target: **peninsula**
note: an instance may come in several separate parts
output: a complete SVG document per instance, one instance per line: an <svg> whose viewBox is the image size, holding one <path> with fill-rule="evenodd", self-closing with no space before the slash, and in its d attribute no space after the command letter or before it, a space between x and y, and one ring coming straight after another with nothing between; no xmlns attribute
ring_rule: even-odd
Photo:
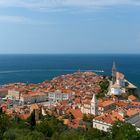
<svg viewBox="0 0 140 140"><path fill-rule="evenodd" d="M113 63L112 71L112 75L110 76L97 75L96 73L90 72L82 72L78 71L72 74L63 75L53 78L55 79L45 81L41 83L35 84L17 83L13 83L2 85L0 89L0 106L1 110L11 118L19 118L25 121L32 117L33 112L35 124L41 124L41 116L52 116L59 120L63 122L63 124L69 128L78 129L78 128L85 129L89 128L89 126L104 132L109 132L113 125L118 121L122 122L129 123L136 127L136 130L139 131L140 123L140 100L137 93L137 87L125 79L125 75L119 72L118 73L115 63Z"/></svg>

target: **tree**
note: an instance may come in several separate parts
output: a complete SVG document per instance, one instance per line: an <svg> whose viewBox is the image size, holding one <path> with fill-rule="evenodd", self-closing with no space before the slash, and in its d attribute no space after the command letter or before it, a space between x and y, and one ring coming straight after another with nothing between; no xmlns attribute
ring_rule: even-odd
<svg viewBox="0 0 140 140"><path fill-rule="evenodd" d="M58 136L57 139L58 140L82 140L82 136L80 132L79 134L76 130L72 129L71 129L66 131L65 131ZM52 137L52 140L56 140L56 137Z"/></svg>
<svg viewBox="0 0 140 140"><path fill-rule="evenodd" d="M86 114L84 114L82 119L84 120L82 121L88 121L88 118Z"/></svg>
<svg viewBox="0 0 140 140"><path fill-rule="evenodd" d="M137 131L135 127L136 126L131 125L130 123L126 123L122 122L118 121L120 122L116 122L113 126L111 130L111 139L116 140L139 140L140 138L140 132Z"/></svg>
<svg viewBox="0 0 140 140"><path fill-rule="evenodd" d="M108 89L109 83L108 79L105 79L104 81L100 83L100 86L102 90L103 91Z"/></svg>
<svg viewBox="0 0 140 140"><path fill-rule="evenodd" d="M107 95L109 85L109 81L106 77L104 80L104 82L103 80L100 84L101 92L96 95L96 98L101 98L105 97L106 93Z"/></svg>
<svg viewBox="0 0 140 140"><path fill-rule="evenodd" d="M69 115L69 119L71 120L75 119L74 115L71 113Z"/></svg>
<svg viewBox="0 0 140 140"><path fill-rule="evenodd" d="M1 107L0 110L0 114L4 113L3 112Z"/></svg>
<svg viewBox="0 0 140 140"><path fill-rule="evenodd" d="M86 115L85 113L83 116L83 121L88 122L92 122L92 121L95 116L91 114Z"/></svg>
<svg viewBox="0 0 140 140"><path fill-rule="evenodd" d="M10 126L10 122L8 116L6 114L2 113L1 115L0 113L0 140L1 140L5 131L8 130L9 126Z"/></svg>
<svg viewBox="0 0 140 140"><path fill-rule="evenodd" d="M91 139L98 140L108 140L108 133L106 133L97 129L91 128L86 131L85 132L84 140L93 140Z"/></svg>
<svg viewBox="0 0 140 140"><path fill-rule="evenodd" d="M35 112L35 110L32 111L34 112L32 112L30 117L29 117L28 121L30 125L30 128L33 129L34 129L34 128L36 125Z"/></svg>
<svg viewBox="0 0 140 140"><path fill-rule="evenodd" d="M45 140L45 136L40 132L36 131L32 131L30 132L22 138L24 139L22 140ZM19 140L20 140L20 139L19 138Z"/></svg>
<svg viewBox="0 0 140 140"><path fill-rule="evenodd" d="M11 130L6 131L3 136L3 139L6 140L15 140L16 138L17 133L16 132L14 129L9 129Z"/></svg>
<svg viewBox="0 0 140 140"><path fill-rule="evenodd" d="M26 129L10 129L4 133L3 140L45 140L45 137L41 132L33 131Z"/></svg>
<svg viewBox="0 0 140 140"><path fill-rule="evenodd" d="M41 123L36 126L36 130L43 133L46 137L51 137L53 133L52 127L54 126L51 127L49 124L48 120L44 119Z"/></svg>
<svg viewBox="0 0 140 140"><path fill-rule="evenodd" d="M48 116L44 116L46 117L42 119L40 124L37 124L36 129L37 131L41 132L47 137L52 137L53 134L58 133L60 136L60 132L61 133L66 130L67 130L67 126L64 125L62 121L59 120L52 116L46 115Z"/></svg>

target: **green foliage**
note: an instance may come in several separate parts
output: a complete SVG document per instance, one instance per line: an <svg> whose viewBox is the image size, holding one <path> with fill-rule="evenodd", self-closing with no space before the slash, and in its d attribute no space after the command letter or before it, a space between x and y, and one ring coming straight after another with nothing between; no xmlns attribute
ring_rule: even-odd
<svg viewBox="0 0 140 140"><path fill-rule="evenodd" d="M107 133L100 131L96 129L90 128L89 130L85 130L79 129L81 130L75 129L69 129L65 131L60 134L58 134L58 133L52 136L51 140L108 140L108 136Z"/></svg>
<svg viewBox="0 0 140 140"><path fill-rule="evenodd" d="M64 131L63 133L59 134L57 132L57 136L56 134L52 136L54 137L51 138L51 140L83 140L81 139L85 140L81 137L84 137L80 134L82 133L77 133L79 132L73 129L69 129L71 130Z"/></svg>
<svg viewBox="0 0 140 140"><path fill-rule="evenodd" d="M112 134L111 132L111 138L115 140L121 140L119 139L124 140L139 140L140 138L140 132L136 131L136 128L129 123L117 122L113 125L113 126L111 130Z"/></svg>
<svg viewBox="0 0 140 140"><path fill-rule="evenodd" d="M82 128L76 129L71 129L65 126L62 121L59 120L52 116L46 115L48 116L43 117L40 123L36 124L31 121L32 122L29 123L34 125L34 129L29 129L28 125L25 124L30 120L23 121L17 117L16 116L13 120L8 118L3 112L1 115L0 113L0 140L48 140L139 140L140 138L140 132L136 130L136 128L130 124L129 123L117 122L115 123L109 133L108 133L94 129L89 127L87 130ZM87 120L92 116L84 116L85 120ZM34 121L33 114L33 116L29 119Z"/></svg>
<svg viewBox="0 0 140 140"><path fill-rule="evenodd" d="M44 135L40 132L27 130L21 129L12 129L8 130L8 131L4 133L3 140L45 140L45 139Z"/></svg>
<svg viewBox="0 0 140 140"><path fill-rule="evenodd" d="M71 113L70 112L69 119L71 120L75 119L74 115Z"/></svg>
<svg viewBox="0 0 140 140"><path fill-rule="evenodd" d="M68 128L62 123L64 122L60 121L54 117L52 116L46 115L48 116L44 116L46 117L42 119L41 123L36 126L36 130L43 133L46 137L51 137L55 132L56 134L56 132L60 134L61 133Z"/></svg>
<svg viewBox="0 0 140 140"><path fill-rule="evenodd" d="M24 120L21 119L17 116L15 116L12 120L12 122L11 127L15 129L23 129L28 127L29 128L30 128L29 124ZM27 126L27 124L28 124L28 125Z"/></svg>
<svg viewBox="0 0 140 140"><path fill-rule="evenodd" d="M65 114L64 118L67 119L71 120L75 119L74 115L71 113L67 114Z"/></svg>
<svg viewBox="0 0 140 140"><path fill-rule="evenodd" d="M28 119L28 123L30 124L30 128L33 129L34 129L34 128L36 125L35 112L35 110L32 111L34 112L32 112L30 117Z"/></svg>
<svg viewBox="0 0 140 140"><path fill-rule="evenodd" d="M0 116L0 140L1 140L5 131L7 131L10 125L10 120L9 122L8 116L3 113L1 113Z"/></svg>
<svg viewBox="0 0 140 140"><path fill-rule="evenodd" d="M88 122L92 122L92 121L95 116L90 114L88 115L84 114L83 117L83 121Z"/></svg>
<svg viewBox="0 0 140 140"><path fill-rule="evenodd" d="M51 137L53 133L52 127L50 125L48 121L44 119L41 123L36 126L37 131L41 132L47 137Z"/></svg>
<svg viewBox="0 0 140 140"><path fill-rule="evenodd" d="M101 98L105 97L106 93L107 95L109 85L109 81L108 78L105 78L100 84L101 92L96 95L97 98Z"/></svg>
<svg viewBox="0 0 140 140"><path fill-rule="evenodd" d="M107 140L108 138L108 137L107 133L106 133L102 131L100 131L97 129L90 128L90 129L86 131L84 136L84 140L92 140L94 137L94 140Z"/></svg>
<svg viewBox="0 0 140 140"><path fill-rule="evenodd" d="M104 91L108 89L109 83L108 79L106 79L102 82L101 82L100 86L102 91Z"/></svg>
<svg viewBox="0 0 140 140"><path fill-rule="evenodd" d="M3 112L1 107L0 110L0 114L4 113Z"/></svg>
<svg viewBox="0 0 140 140"><path fill-rule="evenodd" d="M83 117L83 121L88 121L88 118L86 114L84 114Z"/></svg>
<svg viewBox="0 0 140 140"><path fill-rule="evenodd" d="M3 136L3 139L6 140L15 140L17 135L19 134L13 129L9 129L11 130L6 131Z"/></svg>
<svg viewBox="0 0 140 140"><path fill-rule="evenodd" d="M16 140L45 140L45 136L40 132L36 131L32 131L28 133L26 134L28 135L24 135L22 138L22 139L19 138Z"/></svg>

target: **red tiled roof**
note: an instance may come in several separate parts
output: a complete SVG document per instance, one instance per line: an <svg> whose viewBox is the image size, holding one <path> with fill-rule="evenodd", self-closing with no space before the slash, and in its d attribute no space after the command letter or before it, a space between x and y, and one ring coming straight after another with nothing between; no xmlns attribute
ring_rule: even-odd
<svg viewBox="0 0 140 140"><path fill-rule="evenodd" d="M103 100L105 101L102 100L101 102L101 99L98 103L98 106L103 107L104 107L114 104L115 102L111 100Z"/></svg>
<svg viewBox="0 0 140 140"><path fill-rule="evenodd" d="M72 128L76 128L81 127L82 128L86 128L86 125L82 124L81 126L80 124L80 120L75 119L71 121L68 119L64 119L64 124L67 125Z"/></svg>
<svg viewBox="0 0 140 140"><path fill-rule="evenodd" d="M116 74L116 79L119 80L123 80L124 79L124 75L122 73L118 72Z"/></svg>
<svg viewBox="0 0 140 140"><path fill-rule="evenodd" d="M80 109L68 109L67 111L68 115L70 113L77 119L81 120L83 116L83 114Z"/></svg>
<svg viewBox="0 0 140 140"><path fill-rule="evenodd" d="M129 100L133 101L139 99L133 95L129 95L131 96L128 96L128 100Z"/></svg>
<svg viewBox="0 0 140 140"><path fill-rule="evenodd" d="M27 97L40 96L46 96L46 94L39 92L30 92L26 94L22 94L21 96L23 97Z"/></svg>
<svg viewBox="0 0 140 140"><path fill-rule="evenodd" d="M30 116L30 114L20 114L19 117L24 120L27 120Z"/></svg>

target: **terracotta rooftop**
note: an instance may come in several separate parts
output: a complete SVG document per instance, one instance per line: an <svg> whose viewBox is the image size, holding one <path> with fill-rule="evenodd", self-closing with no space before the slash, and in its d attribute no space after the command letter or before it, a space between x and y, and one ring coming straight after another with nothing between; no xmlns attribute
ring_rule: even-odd
<svg viewBox="0 0 140 140"><path fill-rule="evenodd" d="M121 88L121 86L116 83L111 86L113 88Z"/></svg>
<svg viewBox="0 0 140 140"><path fill-rule="evenodd" d="M67 125L72 128L76 128L81 127L82 128L86 128L86 125L82 124L80 124L80 120L75 119L71 121L68 119L64 119L64 124Z"/></svg>
<svg viewBox="0 0 140 140"><path fill-rule="evenodd" d="M125 101L119 101L114 103L116 104L116 105L120 107L128 107L129 103Z"/></svg>
<svg viewBox="0 0 140 140"><path fill-rule="evenodd" d="M124 78L124 74L123 74L119 72L117 72L116 75L116 79L119 80L123 80Z"/></svg>
<svg viewBox="0 0 140 140"><path fill-rule="evenodd" d="M40 96L46 96L46 94L39 92L30 92L26 94L22 94L21 96L26 98L27 97Z"/></svg>
<svg viewBox="0 0 140 140"><path fill-rule="evenodd" d="M98 106L103 107L104 107L114 104L115 102L111 100L104 100L106 101L102 100L104 101L99 101L98 104Z"/></svg>
<svg viewBox="0 0 140 140"><path fill-rule="evenodd" d="M110 113L104 114L96 117L95 120L101 121L109 124L112 124L116 121L123 121L127 118L134 115L139 112L140 112L140 109L139 108L135 109L133 108L126 110L128 109L121 109L123 108L114 110Z"/></svg>
<svg viewBox="0 0 140 140"><path fill-rule="evenodd" d="M19 117L23 120L27 120L30 116L30 114L20 114Z"/></svg>
<svg viewBox="0 0 140 140"><path fill-rule="evenodd" d="M67 111L68 115L70 112L76 119L81 120L83 116L83 115L80 109L68 109Z"/></svg>
<svg viewBox="0 0 140 140"><path fill-rule="evenodd" d="M36 110L40 108L39 107L38 104L32 104L31 107L32 110Z"/></svg>
<svg viewBox="0 0 140 140"><path fill-rule="evenodd" d="M128 95L128 100L134 101L138 99L136 96L132 95L130 95L129 97Z"/></svg>

